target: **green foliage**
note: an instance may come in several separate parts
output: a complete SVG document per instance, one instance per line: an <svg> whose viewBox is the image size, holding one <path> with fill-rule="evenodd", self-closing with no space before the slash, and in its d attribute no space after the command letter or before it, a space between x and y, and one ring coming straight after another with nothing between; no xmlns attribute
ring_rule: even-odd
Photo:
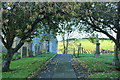
<svg viewBox="0 0 120 80"><path fill-rule="evenodd" d="M42 54L35 57L29 57L18 60L12 61L10 67L12 70L13 68L13 71L7 72L3 72L2 75L3 78L18 78L22 79L23 78L27 78L30 74L36 70L45 62L53 56L56 54L50 53L47 54Z"/></svg>
<svg viewBox="0 0 120 80"><path fill-rule="evenodd" d="M80 22L85 26L81 26L80 28L82 27L85 32L92 33L95 31L101 33L105 34L107 36L116 43L116 39L114 35L113 37L113 33L117 34L118 32L119 34L119 29L117 27L119 24L119 20L120 22L119 18L120 17L119 15L120 11L119 11L120 9L118 9L120 6L119 7L119 3L115 2L117 3L108 2L104 3L105 2L89 2L85 3L81 3L80 7L77 7L77 8L79 11L76 10L75 13L79 15L78 17L80 18L79 21ZM77 5L79 4L78 2ZM119 40L119 37L118 38Z"/></svg>
<svg viewBox="0 0 120 80"><path fill-rule="evenodd" d="M115 69L115 66L112 65L113 55L101 55L101 57L99 58L95 58L93 54L81 54L79 60L80 61L82 66L88 69L88 71L93 73L95 74L91 74L90 73L89 78L112 78L113 77L114 78L119 77L120 72ZM120 59L120 56L119 57Z"/></svg>
<svg viewBox="0 0 120 80"><path fill-rule="evenodd" d="M95 44L97 39L98 39L98 34L96 34L92 33L89 38L89 41Z"/></svg>

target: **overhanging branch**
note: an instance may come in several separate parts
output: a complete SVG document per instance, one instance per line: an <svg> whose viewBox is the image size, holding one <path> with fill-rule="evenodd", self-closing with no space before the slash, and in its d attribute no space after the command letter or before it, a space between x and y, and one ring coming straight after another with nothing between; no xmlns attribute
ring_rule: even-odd
<svg viewBox="0 0 120 80"><path fill-rule="evenodd" d="M89 24L87 25L90 25L94 30L95 28L97 32L100 32L106 35L112 40L116 43L116 39L107 32L103 30L99 27L94 24L90 23L89 21L84 19L84 18L81 19Z"/></svg>

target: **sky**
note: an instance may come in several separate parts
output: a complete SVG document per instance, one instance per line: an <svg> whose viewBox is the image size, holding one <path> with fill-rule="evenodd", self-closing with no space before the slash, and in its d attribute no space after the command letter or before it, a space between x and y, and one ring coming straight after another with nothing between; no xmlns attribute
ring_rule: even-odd
<svg viewBox="0 0 120 80"><path fill-rule="evenodd" d="M85 33L78 33L77 31L72 34L71 35L70 39L71 38L75 38L79 39L84 38L88 38L88 34L84 32ZM97 32L96 32L99 36L99 38L108 38L105 34ZM58 42L59 41L63 40L62 39L60 35L57 35ZM112 35L115 36L115 33Z"/></svg>

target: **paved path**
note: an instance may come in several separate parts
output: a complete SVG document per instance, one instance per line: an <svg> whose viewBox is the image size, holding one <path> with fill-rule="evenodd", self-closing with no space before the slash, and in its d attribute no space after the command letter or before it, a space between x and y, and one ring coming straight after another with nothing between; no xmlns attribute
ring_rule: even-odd
<svg viewBox="0 0 120 80"><path fill-rule="evenodd" d="M70 54L59 54L51 60L44 69L40 72L36 78L76 78L76 73L75 75L74 67L73 69L71 62L72 64L72 55Z"/></svg>

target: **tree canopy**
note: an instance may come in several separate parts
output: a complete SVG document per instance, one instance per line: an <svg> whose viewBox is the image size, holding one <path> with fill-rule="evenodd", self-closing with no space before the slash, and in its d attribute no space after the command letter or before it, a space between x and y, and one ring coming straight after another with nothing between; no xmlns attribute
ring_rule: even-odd
<svg viewBox="0 0 120 80"><path fill-rule="evenodd" d="M45 3L39 2L3 2L2 4L3 8L1 9L3 14L2 17L3 18L2 25L2 35L0 35L2 42L6 48L8 52L8 53L6 56L6 60L3 67L3 71L7 71L9 70L9 66L11 59L11 58L14 54L14 53L18 51L24 43L26 41L30 41L38 32L42 34L44 32L45 34L49 34L52 29L54 34L58 33L60 28L59 24L60 24L66 21L66 23L75 20L76 22L75 26L76 25L80 23L85 26L80 26L79 24L78 30L83 30L89 32L93 32L95 31L100 32L106 35L112 40L113 40L116 45L116 51L120 50L120 24L120 2L113 3L109 2L105 3L101 2L93 2L81 3L77 2L73 3L67 2L62 3L62 2L57 3L53 2L43 2ZM12 47L15 37L21 38L18 44L15 48L12 48ZM113 32L117 34L116 35L115 38L112 34ZM67 27L66 29L72 30L71 27ZM116 56L117 61L118 61L118 56ZM119 53L117 51L116 55Z"/></svg>

